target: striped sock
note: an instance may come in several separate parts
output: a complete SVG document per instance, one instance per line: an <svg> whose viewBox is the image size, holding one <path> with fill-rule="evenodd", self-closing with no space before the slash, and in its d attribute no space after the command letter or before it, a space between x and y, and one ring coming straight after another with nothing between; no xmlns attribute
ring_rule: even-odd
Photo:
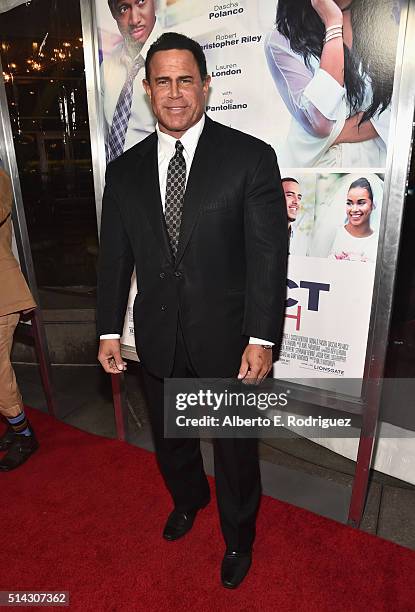
<svg viewBox="0 0 415 612"><path fill-rule="evenodd" d="M14 433L17 434L27 436L31 436L31 432L24 410L18 415L14 417L6 418L11 427Z"/></svg>

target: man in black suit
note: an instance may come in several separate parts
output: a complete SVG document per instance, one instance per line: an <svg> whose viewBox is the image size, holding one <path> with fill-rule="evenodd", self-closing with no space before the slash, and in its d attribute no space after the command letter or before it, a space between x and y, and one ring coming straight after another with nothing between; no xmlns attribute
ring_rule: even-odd
<svg viewBox="0 0 415 612"><path fill-rule="evenodd" d="M166 540L177 540L191 529L197 512L209 502L210 492L197 439L165 439L163 425L163 379L169 377L236 377L251 382L259 382L272 370L272 345L279 342L284 312L287 250L286 210L277 162L272 148L257 139L210 120L204 113L210 81L203 52L199 44L183 35L166 32L152 46L147 54L145 88L158 122L154 133L108 165L103 203L98 289L98 329L101 339L98 359L108 373L118 373L126 368L120 353L120 341L133 267L136 266L138 290L134 305L134 321L137 352L140 358L159 467L175 504L162 534ZM214 439L215 473L219 512L226 550L222 565L222 582L225 587L236 588L250 568L260 490L260 478L256 439Z"/></svg>

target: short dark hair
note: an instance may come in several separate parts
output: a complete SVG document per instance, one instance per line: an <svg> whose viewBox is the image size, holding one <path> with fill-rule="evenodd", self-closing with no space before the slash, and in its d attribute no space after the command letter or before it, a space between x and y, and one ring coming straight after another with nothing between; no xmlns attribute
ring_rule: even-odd
<svg viewBox="0 0 415 612"><path fill-rule="evenodd" d="M281 183L288 182L294 182L298 184L299 184L299 181L297 179L290 177L285 177L281 179Z"/></svg>
<svg viewBox="0 0 415 612"><path fill-rule="evenodd" d="M149 81L150 75L150 62L155 53L160 51L177 50L186 50L192 53L198 66L202 82L207 78L207 71L206 58L202 48L198 42L182 34L171 32L166 32L161 35L150 47L147 53L145 64L145 68L146 80Z"/></svg>
<svg viewBox="0 0 415 612"><path fill-rule="evenodd" d="M367 190L369 197L373 204L374 199L373 192L371 185L367 179L368 178L361 177L351 183L348 190L349 191L354 188L355 188L359 187Z"/></svg>
<svg viewBox="0 0 415 612"><path fill-rule="evenodd" d="M108 4L112 14L113 12L114 14L115 7L116 9L116 4L118 0L108 0Z"/></svg>

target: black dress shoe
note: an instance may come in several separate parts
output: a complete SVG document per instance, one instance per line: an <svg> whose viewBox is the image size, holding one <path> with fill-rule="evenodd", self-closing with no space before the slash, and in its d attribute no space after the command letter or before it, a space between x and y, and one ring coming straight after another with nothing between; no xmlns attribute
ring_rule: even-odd
<svg viewBox="0 0 415 612"><path fill-rule="evenodd" d="M189 512L180 512L174 509L167 520L163 533L163 538L169 541L174 541L184 536L192 528L197 512L197 510Z"/></svg>
<svg viewBox="0 0 415 612"><path fill-rule="evenodd" d="M4 458L0 462L0 471L10 471L20 466L38 449L39 444L33 432L31 436L25 436L20 434L16 434L12 443L9 447L8 451Z"/></svg>
<svg viewBox="0 0 415 612"><path fill-rule="evenodd" d="M8 450L12 444L15 439L16 435L11 427L8 427L6 431L2 437L0 439L0 452L2 452Z"/></svg>
<svg viewBox="0 0 415 612"><path fill-rule="evenodd" d="M227 551L222 561L221 574L222 585L226 588L233 589L239 586L247 574L251 565L252 559L252 552L245 552Z"/></svg>

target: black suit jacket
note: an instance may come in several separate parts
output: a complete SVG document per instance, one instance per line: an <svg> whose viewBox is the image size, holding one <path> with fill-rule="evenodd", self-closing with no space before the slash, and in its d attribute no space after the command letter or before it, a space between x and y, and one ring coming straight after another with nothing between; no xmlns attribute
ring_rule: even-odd
<svg viewBox="0 0 415 612"><path fill-rule="evenodd" d="M207 118L195 153L186 189L176 262L171 251L161 203L158 175L157 134L152 134L108 165L103 202L98 282L98 334L122 333L132 271L136 265L138 292L134 304L134 321L137 352L144 366L157 377L168 377L172 370L179 313L185 341L195 370L200 377L231 377L237 374L242 354L250 335L279 343L282 326L286 288L287 236L286 207L274 150L260 140L215 122Z"/></svg>

